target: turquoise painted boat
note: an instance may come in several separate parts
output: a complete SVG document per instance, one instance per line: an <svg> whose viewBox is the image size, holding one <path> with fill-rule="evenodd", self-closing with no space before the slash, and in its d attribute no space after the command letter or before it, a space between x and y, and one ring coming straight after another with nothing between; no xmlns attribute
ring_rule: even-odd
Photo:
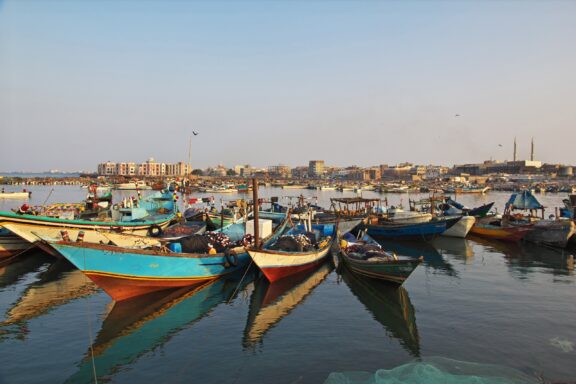
<svg viewBox="0 0 576 384"><path fill-rule="evenodd" d="M217 253L214 249L200 253L183 252L182 248L186 249L186 238L168 243L162 248L137 249L111 245L81 242L56 241L45 237L45 242L73 264L115 300L119 301L156 291L173 288L193 286L224 276L243 269L247 266L250 259L243 243L245 231L244 224L235 224L223 229L222 233L229 237L231 244ZM202 240L201 237L187 238L189 242Z"/></svg>
<svg viewBox="0 0 576 384"><path fill-rule="evenodd" d="M121 232L144 236L158 233L169 225L176 217L176 206L173 199L172 194L158 192L141 200L124 204L114 204L108 217L100 219L88 219L45 216L40 212L31 208L25 212L19 212L0 211L0 222L31 224L51 227L109 231Z"/></svg>

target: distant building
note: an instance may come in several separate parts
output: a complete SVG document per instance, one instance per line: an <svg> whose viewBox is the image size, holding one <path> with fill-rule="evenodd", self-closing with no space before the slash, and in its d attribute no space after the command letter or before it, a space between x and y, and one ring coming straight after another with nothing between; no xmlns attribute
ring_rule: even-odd
<svg viewBox="0 0 576 384"><path fill-rule="evenodd" d="M185 176L191 172L190 166L182 162L174 164L158 163L152 158L143 163L139 164L131 162L114 163L110 162L102 163L98 165L97 170L98 174L104 176L145 176L149 177L158 176Z"/></svg>
<svg viewBox="0 0 576 384"><path fill-rule="evenodd" d="M272 177L281 177L286 178L291 176L291 170L290 166L278 164L280 165L269 166L268 169L268 175Z"/></svg>
<svg viewBox="0 0 576 384"><path fill-rule="evenodd" d="M309 163L308 172L308 176L312 178L314 178L321 177L324 173L324 168L325 164L324 160L310 160Z"/></svg>

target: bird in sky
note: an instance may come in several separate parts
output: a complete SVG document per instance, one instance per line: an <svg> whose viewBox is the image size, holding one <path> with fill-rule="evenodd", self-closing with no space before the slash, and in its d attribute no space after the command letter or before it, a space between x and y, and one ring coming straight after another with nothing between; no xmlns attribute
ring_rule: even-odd
<svg viewBox="0 0 576 384"><path fill-rule="evenodd" d="M459 114L455 114L455 117L460 117L460 115Z"/></svg>
<svg viewBox="0 0 576 384"><path fill-rule="evenodd" d="M502 144L498 144L499 147L502 147Z"/></svg>
<svg viewBox="0 0 576 384"><path fill-rule="evenodd" d="M198 135L198 133L194 131L192 131L192 132L194 136Z"/></svg>

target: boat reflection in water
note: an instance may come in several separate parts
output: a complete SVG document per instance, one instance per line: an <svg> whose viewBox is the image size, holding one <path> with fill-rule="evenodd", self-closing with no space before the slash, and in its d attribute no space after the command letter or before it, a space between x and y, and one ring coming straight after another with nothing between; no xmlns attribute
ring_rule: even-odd
<svg viewBox="0 0 576 384"><path fill-rule="evenodd" d="M0 289L11 285L17 282L25 276L26 274L34 272L40 272L41 267L48 263L53 262L54 258L39 250L34 250L29 253L30 254L18 256L18 258L9 264L0 266Z"/></svg>
<svg viewBox="0 0 576 384"><path fill-rule="evenodd" d="M472 245L468 239L440 236L431 241L431 245L433 245L441 254L445 255L449 255L457 259L463 260L465 264L469 264L473 260L474 252Z"/></svg>
<svg viewBox="0 0 576 384"><path fill-rule="evenodd" d="M113 306L103 323L94 343L80 363L78 371L66 381L70 383L94 382L94 370L99 381L106 381L121 369L134 363L145 354L166 343L179 332L200 320L221 303L228 301L254 278L250 275L241 280L241 287L237 280L221 279L213 280L192 288L188 287L172 290L159 291L119 302L113 302Z"/></svg>
<svg viewBox="0 0 576 384"><path fill-rule="evenodd" d="M452 265L446 261L434 246L429 242L422 240L400 241L385 241L377 239L378 243L381 244L383 249L387 251L396 253L397 255L408 256L415 258L422 256L424 257L423 265L450 276L456 276L457 273Z"/></svg>
<svg viewBox="0 0 576 384"><path fill-rule="evenodd" d="M551 274L555 276L570 276L574 274L573 267L568 267L568 257L574 253L566 250L538 245L526 242L513 243L497 241L474 236L472 240L484 247L485 250L499 255L503 254L513 276L522 279L528 278L530 274L543 272Z"/></svg>
<svg viewBox="0 0 576 384"><path fill-rule="evenodd" d="M262 277L255 282L255 287L251 297L248 318L244 333L243 342L244 349L255 348L257 344L262 342L263 338L267 332L277 324L296 307L305 300L310 293L325 280L334 267L333 262L327 262L322 264L314 270L290 276L290 278L279 280L273 283L269 283L266 279Z"/></svg>
<svg viewBox="0 0 576 384"><path fill-rule="evenodd" d="M57 307L65 304L82 297L93 294L99 290L97 286L80 271L71 264L65 260L58 260L47 270L41 274L40 279L27 287L15 304L7 311L6 319L0 325L7 325L27 321L45 314Z"/></svg>
<svg viewBox="0 0 576 384"><path fill-rule="evenodd" d="M402 286L398 287L388 284L384 282L359 276L353 273L343 264L338 267L338 272L351 291L373 316L377 321L383 325L389 335L397 339L406 351L414 357L420 357L420 349L419 336L416 324L414 308L409 298L408 293Z"/></svg>

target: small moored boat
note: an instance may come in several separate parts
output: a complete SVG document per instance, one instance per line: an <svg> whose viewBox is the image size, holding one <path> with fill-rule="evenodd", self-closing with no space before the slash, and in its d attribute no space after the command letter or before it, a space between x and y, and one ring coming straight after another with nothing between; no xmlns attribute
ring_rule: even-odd
<svg viewBox="0 0 576 384"><path fill-rule="evenodd" d="M340 243L340 255L343 262L352 272L363 276L396 284L402 284L423 260L422 256L417 259L411 258L400 258L394 254L384 251L380 245L367 234L361 234L359 240L350 233L349 233L342 236Z"/></svg>

